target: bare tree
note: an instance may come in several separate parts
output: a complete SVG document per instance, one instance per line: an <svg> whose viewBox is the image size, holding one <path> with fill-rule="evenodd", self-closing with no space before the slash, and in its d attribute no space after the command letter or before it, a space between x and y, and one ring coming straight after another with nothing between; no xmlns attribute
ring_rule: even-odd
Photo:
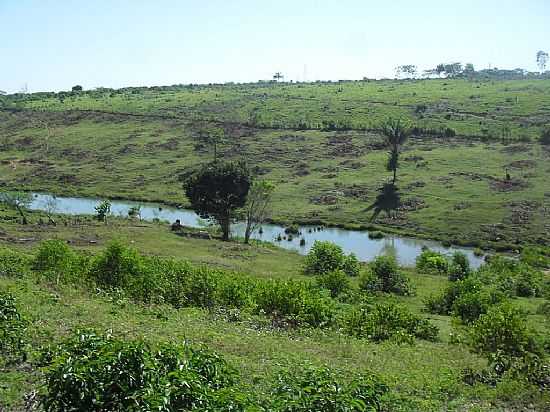
<svg viewBox="0 0 550 412"><path fill-rule="evenodd" d="M56 197L54 196L48 196L45 202L45 206L44 210L48 218L49 222L55 226L56 225L56 221L54 220L53 216L57 211L58 205L58 201Z"/></svg>
<svg viewBox="0 0 550 412"><path fill-rule="evenodd" d="M264 223L271 213L272 199L272 195L276 186L267 181L262 180L253 182L247 197L247 202L244 207L246 223L244 243L248 244L251 235Z"/></svg>
<svg viewBox="0 0 550 412"><path fill-rule="evenodd" d="M273 75L273 79L278 82L279 80L284 79L284 74L283 76L281 72L277 72Z"/></svg>
<svg viewBox="0 0 550 412"><path fill-rule="evenodd" d="M540 73L544 72L549 58L549 54L548 53L541 50L537 52L536 59L538 67L539 67Z"/></svg>

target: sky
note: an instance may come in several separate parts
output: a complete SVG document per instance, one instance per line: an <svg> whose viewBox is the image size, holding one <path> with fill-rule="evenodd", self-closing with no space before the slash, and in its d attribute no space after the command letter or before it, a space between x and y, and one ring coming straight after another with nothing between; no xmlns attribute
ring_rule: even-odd
<svg viewBox="0 0 550 412"><path fill-rule="evenodd" d="M196 83L246 82L269 79L279 70L287 80L304 81L393 77L396 65L415 64L420 69L431 68L442 62L472 62L477 69L492 67L537 69L535 55L538 50L550 51L550 0L462 0L457 2L428 0L281 0L275 1L253 0L0 0L0 90L10 93L26 89L30 92L68 90L77 83L85 88L166 85Z"/></svg>

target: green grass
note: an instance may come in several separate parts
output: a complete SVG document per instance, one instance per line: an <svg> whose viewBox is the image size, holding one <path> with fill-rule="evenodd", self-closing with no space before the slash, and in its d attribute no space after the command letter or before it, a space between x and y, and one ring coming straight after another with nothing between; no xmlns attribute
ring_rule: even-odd
<svg viewBox="0 0 550 412"><path fill-rule="evenodd" d="M549 121L550 80L529 80L479 83L462 80L432 80L409 82L394 81L265 86L250 85L146 90L80 94L61 100L38 94L26 97L18 106L41 111L0 111L0 183L9 187L28 190L48 190L52 193L162 201L187 205L179 177L213 157L212 148L200 141L201 130L223 126L225 138L219 149L225 159L246 159L253 169L276 184L273 219L280 222L322 221L327 224L354 227L370 225L371 215L364 210L376 198L377 188L390 176L385 170L386 152L375 129L389 115L403 115L422 128L453 127L459 136L451 139L431 136L410 138L402 154L398 182L403 198L418 206L401 211L398 219L379 218L375 223L386 230L462 243L491 245L503 248L515 248L524 243L548 242L550 219L546 210L550 201L547 186L549 151L536 142L541 127ZM293 118L310 114L316 120L349 117L352 124L370 122L369 130L331 131L292 129ZM254 106L262 117L271 116L288 129L273 129L271 123L254 127L245 125L247 112ZM510 127L510 135L496 134L480 141L485 123L495 123L495 130ZM462 120L446 120L449 110L481 113L483 120L462 114ZM429 107L422 120L415 113L416 105L422 103ZM514 183L510 190L502 190L507 170ZM100 113L86 110L108 110L116 114Z"/></svg>

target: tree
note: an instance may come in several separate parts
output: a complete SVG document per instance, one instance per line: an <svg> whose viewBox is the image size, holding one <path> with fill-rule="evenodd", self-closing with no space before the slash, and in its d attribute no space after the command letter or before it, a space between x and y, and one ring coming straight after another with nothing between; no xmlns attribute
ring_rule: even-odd
<svg viewBox="0 0 550 412"><path fill-rule="evenodd" d="M473 64L472 63L468 63L464 65L464 70L463 72L467 74L471 74L475 73L475 69Z"/></svg>
<svg viewBox="0 0 550 412"><path fill-rule="evenodd" d="M200 170L187 179L183 185L185 193L191 204L192 209L202 218L215 220L221 226L223 240L229 240L231 222L235 219L237 209L243 207L246 203L247 197L251 184L250 174L244 162L221 162L217 161L206 165Z"/></svg>
<svg viewBox="0 0 550 412"><path fill-rule="evenodd" d="M224 129L216 127L207 127L199 130L199 139L213 148L213 158L214 162L218 160L218 146L223 143L225 138L225 134Z"/></svg>
<svg viewBox="0 0 550 412"><path fill-rule="evenodd" d="M28 224L25 212L31 204L32 200L32 196L30 193L18 191L8 191L0 193L0 202L5 204L9 207L17 211L20 215L22 219L22 224L24 225Z"/></svg>
<svg viewBox="0 0 550 412"><path fill-rule="evenodd" d="M44 210L49 220L49 222L55 226L56 224L55 219L54 221L53 216L56 212L58 207L58 201L56 197L54 196L50 196L46 198L44 205L45 206Z"/></svg>
<svg viewBox="0 0 550 412"><path fill-rule="evenodd" d="M105 223L107 223L107 218L108 216L111 212L111 203L109 200L105 200L95 207L96 213L96 219Z"/></svg>
<svg viewBox="0 0 550 412"><path fill-rule="evenodd" d="M537 64L541 73L543 73L544 72L549 58L549 54L548 53L541 50L537 52L536 57Z"/></svg>
<svg viewBox="0 0 550 412"><path fill-rule="evenodd" d="M72 91L75 92L79 92L83 90L83 87L80 85L76 85L72 87Z"/></svg>
<svg viewBox="0 0 550 412"><path fill-rule="evenodd" d="M415 65L410 64L406 65L401 65L396 68L397 77L399 78L404 73L407 78L415 78L417 74L417 66Z"/></svg>
<svg viewBox="0 0 550 412"><path fill-rule="evenodd" d="M279 80L284 79L284 74L283 76L281 72L277 72L273 75L273 79L278 82Z"/></svg>
<svg viewBox="0 0 550 412"><path fill-rule="evenodd" d="M262 180L253 182L247 197L247 201L245 207L245 215L246 225L244 242L248 245L251 234L263 223L271 213L271 205L272 197L275 187L272 183Z"/></svg>
<svg viewBox="0 0 550 412"><path fill-rule="evenodd" d="M384 124L382 128L383 135L385 136L386 144L390 149L386 166L388 171L393 171L393 184L395 184L397 177L397 170L399 166L399 161L398 163L400 149L411 134L411 129L402 122L401 119L393 119L389 118Z"/></svg>

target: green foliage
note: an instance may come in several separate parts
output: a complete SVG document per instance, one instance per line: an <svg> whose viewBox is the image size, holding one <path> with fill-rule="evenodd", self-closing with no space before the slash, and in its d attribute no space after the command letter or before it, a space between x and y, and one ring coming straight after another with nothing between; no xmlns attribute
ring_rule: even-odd
<svg viewBox="0 0 550 412"><path fill-rule="evenodd" d="M145 268L143 264L142 259L136 251L125 246L118 241L114 241L109 244L105 250L94 259L91 263L90 273L91 277L100 287L108 289L119 288L124 288L145 275Z"/></svg>
<svg viewBox="0 0 550 412"><path fill-rule="evenodd" d="M350 288L350 282L348 277L344 271L340 270L336 270L331 272L325 273L317 277L317 284L321 287L329 290L332 298L335 298Z"/></svg>
<svg viewBox="0 0 550 412"><path fill-rule="evenodd" d="M449 264L447 258L443 254L433 251L429 249L425 249L416 259L416 269L422 273L426 273L443 275L447 275L449 270Z"/></svg>
<svg viewBox="0 0 550 412"><path fill-rule="evenodd" d="M529 246L523 248L521 252L520 258L521 262L536 268L550 268L550 247L541 247Z"/></svg>
<svg viewBox="0 0 550 412"><path fill-rule="evenodd" d="M423 319L412 313L404 306L391 303L381 303L383 304L365 305L361 307L356 307L349 310L342 320L342 329L349 335L367 339L371 341L378 342L385 340L392 340L398 342L403 342L412 343L415 337L422 339L433 341L437 340L438 332L438 328L425 319Z"/></svg>
<svg viewBox="0 0 550 412"><path fill-rule="evenodd" d="M409 280L405 275L400 272L396 259L392 256L378 256L370 265L370 272L367 272L362 275L359 281L359 286L361 290L371 292L380 291L388 293L395 293L399 295L410 295L412 291Z"/></svg>
<svg viewBox="0 0 550 412"><path fill-rule="evenodd" d="M25 347L27 339L26 335L28 326L28 322L19 312L17 308L15 298L10 294L0 292L0 366L4 363L8 364L17 362L26 359Z"/></svg>
<svg viewBox="0 0 550 412"><path fill-rule="evenodd" d="M95 207L96 213L96 219L100 221L106 222L108 217L111 212L111 202L108 200L104 200L99 204Z"/></svg>
<svg viewBox="0 0 550 412"><path fill-rule="evenodd" d="M360 265L358 259L353 253L347 256L344 253L341 247L329 241L315 241L313 246L306 257L304 267L304 273L312 275L317 275L324 274L338 270L342 270L349 276L358 276L360 269Z"/></svg>
<svg viewBox="0 0 550 412"><path fill-rule="evenodd" d="M33 270L40 272L43 277L57 284L61 283L76 282L82 273L86 273L86 263L84 259L73 251L64 241L58 240L48 240L42 242L39 246L34 258L32 266Z"/></svg>
<svg viewBox="0 0 550 412"><path fill-rule="evenodd" d="M455 282L447 287L441 295L429 297L425 302L428 312L445 315L453 315L459 317L464 323L470 323L476 320L481 315L487 312L491 306L503 301L505 297L502 292L495 290L491 285L487 285L473 275L463 280Z"/></svg>
<svg viewBox="0 0 550 412"><path fill-rule="evenodd" d="M245 205L251 182L250 173L244 162L220 162L216 161L206 165L199 171L187 179L184 184L185 193L191 204L192 209L204 219L213 219L219 223L222 230L224 240L229 240L230 224L235 217L237 209Z"/></svg>
<svg viewBox="0 0 550 412"><path fill-rule="evenodd" d="M165 344L154 347L141 341L123 341L108 335L102 336L90 331L79 332L44 354L43 359L47 364L45 369L46 389L41 400L46 411L72 410L109 411L129 410L138 411L178 411L185 410L210 411L243 410L247 397L235 389L236 373L221 357L210 351L181 345Z"/></svg>
<svg viewBox="0 0 550 412"><path fill-rule="evenodd" d="M449 280L452 281L462 280L466 278L466 277L470 275L471 271L470 265L467 257L464 253L460 252L454 252L451 263L448 270L449 276Z"/></svg>
<svg viewBox="0 0 550 412"><path fill-rule="evenodd" d="M0 276L11 277L21 277L28 273L31 265L31 257L27 255L10 249L4 248L0 248Z"/></svg>
<svg viewBox="0 0 550 412"><path fill-rule="evenodd" d="M284 370L279 374L277 383L270 395L273 400L266 409L271 411L288 412L352 412L375 411L381 410L381 397L388 392L388 387L375 376L363 374L356 376L350 381L343 381L342 374L325 367L315 367L308 365L300 365L300 367Z"/></svg>

